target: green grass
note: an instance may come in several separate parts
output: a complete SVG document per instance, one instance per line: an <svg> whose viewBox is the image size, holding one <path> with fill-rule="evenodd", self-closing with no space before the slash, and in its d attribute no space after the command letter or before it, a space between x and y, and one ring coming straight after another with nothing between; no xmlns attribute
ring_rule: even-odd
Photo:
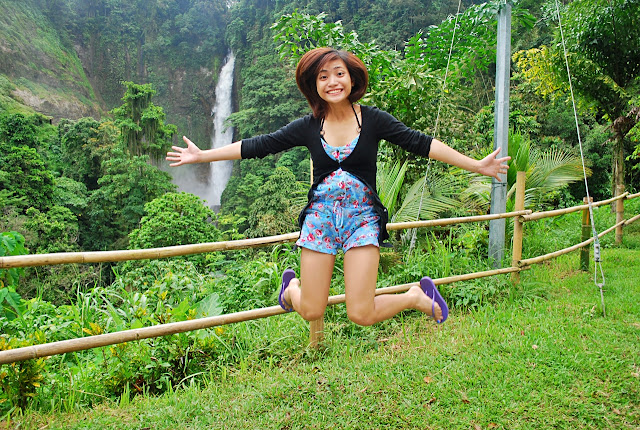
<svg viewBox="0 0 640 430"><path fill-rule="evenodd" d="M89 410L52 414L29 412L5 425L9 428L79 429L92 428L135 429L309 429L316 428L375 429L415 428L428 429L530 429L534 428L599 429L640 429L640 314L639 249L603 249L603 263L606 279L606 319L601 314L599 293L590 273L577 271L577 252L522 273L522 283L497 304L486 305L470 313L454 311L448 321L441 326L411 312L376 327L350 331L348 322L328 324L326 341L318 351L303 348L308 334L299 317L291 314L227 328L240 331L269 330L273 333L272 344L259 351L248 351L237 366L214 366L203 382L155 398L123 396L118 403L108 402ZM273 351L290 354L288 361L267 359Z"/></svg>

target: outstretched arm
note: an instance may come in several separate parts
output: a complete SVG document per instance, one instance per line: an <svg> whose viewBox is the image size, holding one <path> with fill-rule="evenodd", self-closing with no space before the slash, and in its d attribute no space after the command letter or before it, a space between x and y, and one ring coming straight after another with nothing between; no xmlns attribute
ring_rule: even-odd
<svg viewBox="0 0 640 430"><path fill-rule="evenodd" d="M462 168L466 170L495 178L500 180L498 174L506 174L508 167L507 163L512 157L496 158L500 151L500 147L491 154L481 160L476 160L466 156L448 146L437 139L433 139L431 145L429 156L431 158L440 161Z"/></svg>
<svg viewBox="0 0 640 430"><path fill-rule="evenodd" d="M191 141L187 137L183 136L183 140L187 144L186 148L175 146L171 148L176 152L167 152L166 160L172 162L169 166L174 167L185 164L202 163L225 160L233 160L241 158L241 141L239 141L223 147L205 150L200 149Z"/></svg>

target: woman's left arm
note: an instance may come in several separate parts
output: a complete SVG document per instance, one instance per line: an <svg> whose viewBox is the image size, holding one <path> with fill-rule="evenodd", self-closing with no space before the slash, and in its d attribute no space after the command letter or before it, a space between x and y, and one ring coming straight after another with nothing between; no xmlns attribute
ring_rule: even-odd
<svg viewBox="0 0 640 430"><path fill-rule="evenodd" d="M500 151L500 147L491 154L481 160L473 159L457 151L438 140L434 138L431 143L429 154L429 158L444 162L464 169L476 173L492 177L500 180L498 174L506 174L508 167L507 162L511 159L510 157L496 158Z"/></svg>

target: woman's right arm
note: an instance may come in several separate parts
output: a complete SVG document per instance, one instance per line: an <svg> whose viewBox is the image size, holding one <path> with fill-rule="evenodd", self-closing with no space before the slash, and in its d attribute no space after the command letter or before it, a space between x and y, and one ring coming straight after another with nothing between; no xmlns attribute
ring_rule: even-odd
<svg viewBox="0 0 640 430"><path fill-rule="evenodd" d="M201 163L205 163L224 160L235 160L241 158L241 141L239 141L223 147L205 150L199 149L194 143L184 136L182 140L187 144L186 148L175 146L171 148L176 152L167 152L166 160L172 162L169 166L176 167L184 164Z"/></svg>

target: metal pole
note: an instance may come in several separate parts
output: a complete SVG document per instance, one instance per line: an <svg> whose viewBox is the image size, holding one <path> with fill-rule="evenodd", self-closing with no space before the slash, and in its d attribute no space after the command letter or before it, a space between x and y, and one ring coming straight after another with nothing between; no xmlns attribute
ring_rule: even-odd
<svg viewBox="0 0 640 430"><path fill-rule="evenodd" d="M501 9L498 16L497 51L496 62L496 76L494 124L494 150L501 148L500 156L508 156L509 108L509 96L511 48L511 6L508 2ZM505 219L490 221L489 244L489 257L493 260L494 268L500 268L504 257L505 237ZM500 174L501 182L494 178L492 182L491 199L491 214L506 212L507 179L505 174Z"/></svg>

